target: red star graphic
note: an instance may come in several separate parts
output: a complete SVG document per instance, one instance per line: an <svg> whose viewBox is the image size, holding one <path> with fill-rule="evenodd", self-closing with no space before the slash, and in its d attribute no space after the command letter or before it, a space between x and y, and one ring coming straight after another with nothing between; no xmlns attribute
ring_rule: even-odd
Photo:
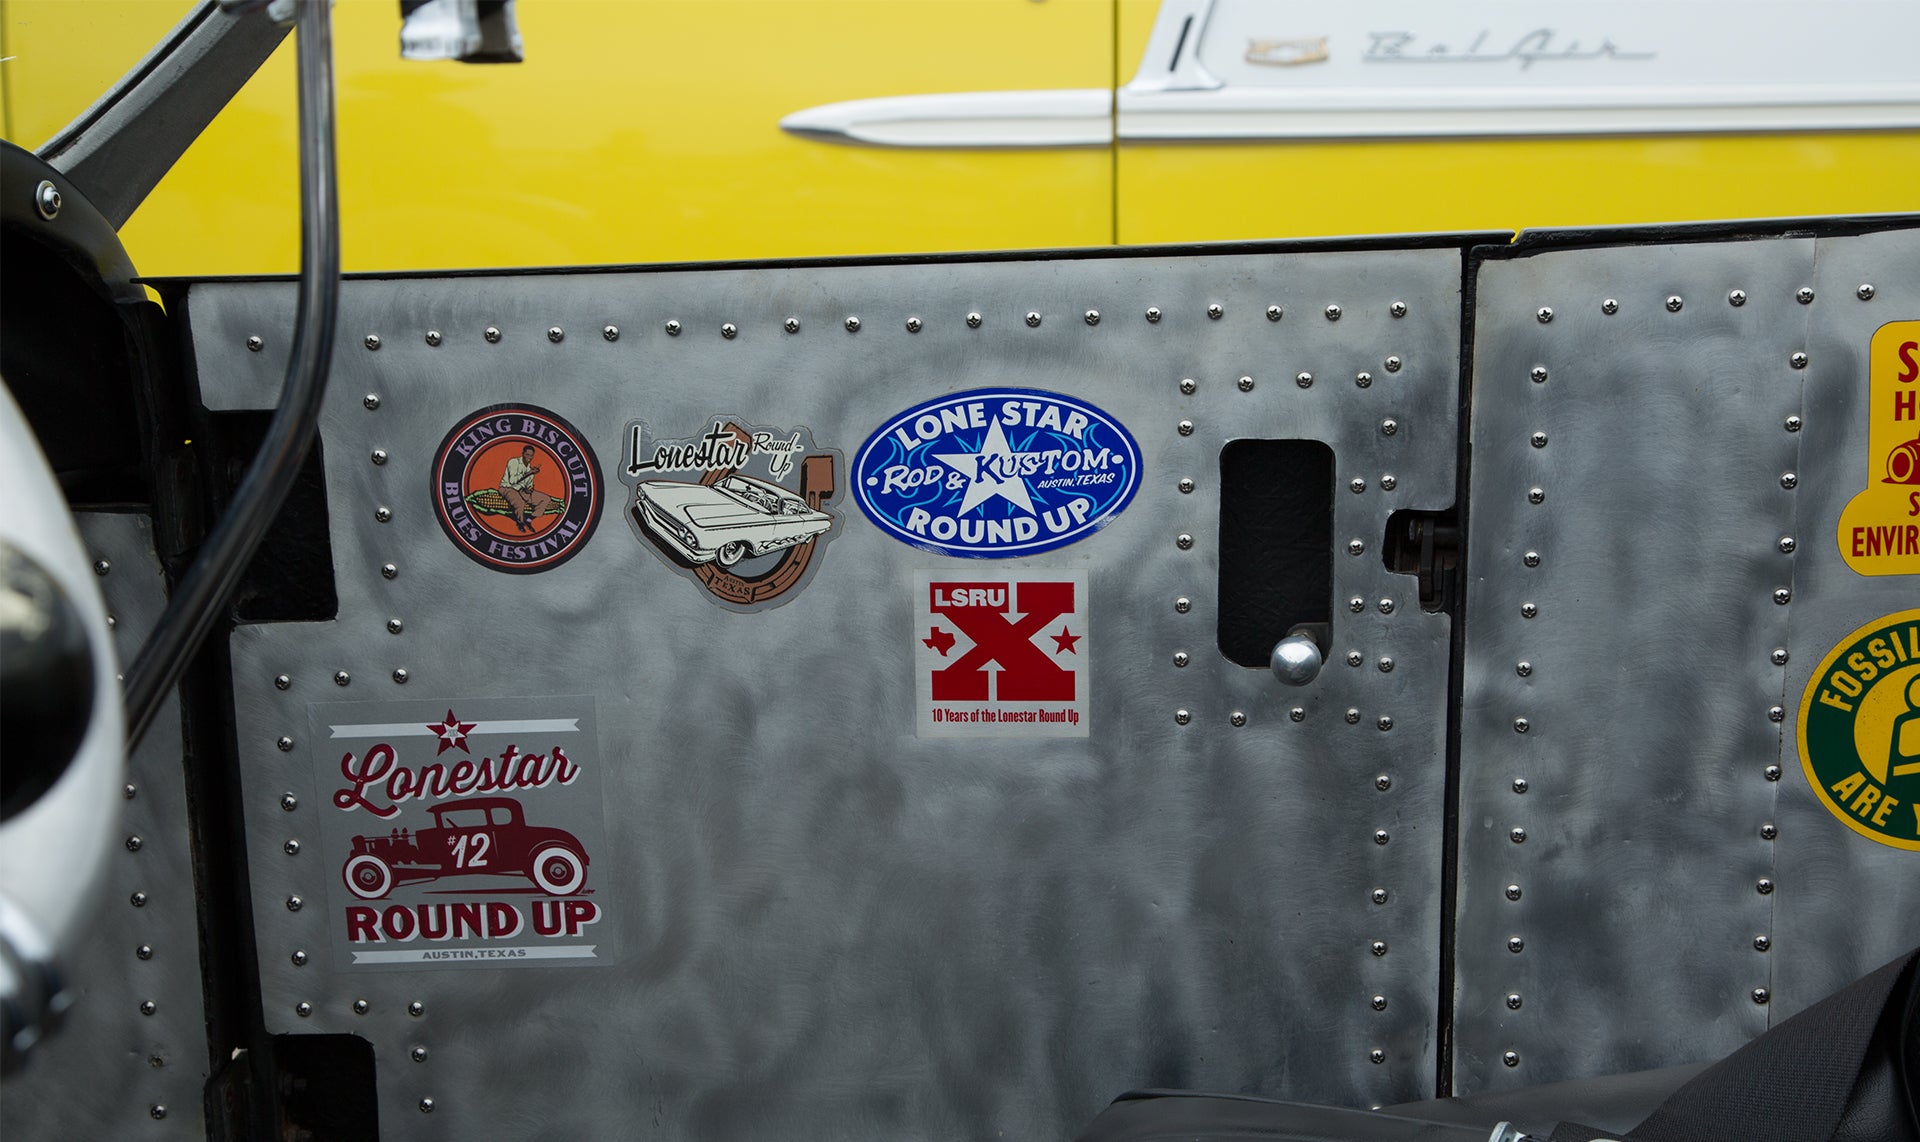
<svg viewBox="0 0 1920 1142"><path fill-rule="evenodd" d="M956 643L956 637L936 626L930 628L930 637L922 640L923 644L939 653L942 657L946 657L949 651Z"/></svg>
<svg viewBox="0 0 1920 1142"><path fill-rule="evenodd" d="M1084 636L1070 635L1067 628L1064 624L1059 635L1048 636L1056 642L1056 654L1063 652L1078 654L1075 645Z"/></svg>
<svg viewBox="0 0 1920 1142"><path fill-rule="evenodd" d="M439 740L436 756L445 752L448 748L457 747L463 752L470 752L466 743L468 733L475 729L475 723L462 723L450 708L443 721L437 724L429 723L425 727L436 734Z"/></svg>

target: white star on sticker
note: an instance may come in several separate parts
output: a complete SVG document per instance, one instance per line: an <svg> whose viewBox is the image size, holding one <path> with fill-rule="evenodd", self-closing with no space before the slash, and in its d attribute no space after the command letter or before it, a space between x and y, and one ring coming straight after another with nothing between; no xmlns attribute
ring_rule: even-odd
<svg viewBox="0 0 1920 1142"><path fill-rule="evenodd" d="M1010 471L1013 459L1029 454L1013 452L997 419L989 428L978 453L937 454L933 457L968 476L971 480L957 512L963 514L997 496L1025 510L1030 515L1036 514L1024 479L1017 475L998 475L992 470L997 467Z"/></svg>

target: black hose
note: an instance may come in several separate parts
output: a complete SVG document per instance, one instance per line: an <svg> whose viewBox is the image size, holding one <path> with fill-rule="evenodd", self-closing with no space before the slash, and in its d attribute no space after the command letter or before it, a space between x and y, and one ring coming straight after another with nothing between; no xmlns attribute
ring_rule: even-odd
<svg viewBox="0 0 1920 1142"><path fill-rule="evenodd" d="M298 98L301 193L302 255L293 346L281 399L265 437L232 502L172 597L168 607L124 674L128 749L136 745L224 608L300 470L317 429L334 342L339 286L339 248L334 141L334 107L329 0L301 0L297 26Z"/></svg>

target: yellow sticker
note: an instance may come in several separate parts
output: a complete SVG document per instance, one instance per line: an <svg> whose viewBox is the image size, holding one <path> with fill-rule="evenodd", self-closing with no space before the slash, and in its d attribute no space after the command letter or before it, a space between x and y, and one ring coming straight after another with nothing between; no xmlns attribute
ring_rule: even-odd
<svg viewBox="0 0 1920 1142"><path fill-rule="evenodd" d="M1884 616L1850 633L1825 657L1810 679L1798 712L1798 742L1804 773L1824 806L1856 832L1891 847L1920 851L1920 610L1908 610Z"/></svg>
<svg viewBox="0 0 1920 1142"><path fill-rule="evenodd" d="M1874 333L1869 350L1869 432L1867 488L1853 497L1840 515L1837 539L1842 558L1857 573L1870 576L1920 574L1920 406L1920 321L1889 322Z"/></svg>

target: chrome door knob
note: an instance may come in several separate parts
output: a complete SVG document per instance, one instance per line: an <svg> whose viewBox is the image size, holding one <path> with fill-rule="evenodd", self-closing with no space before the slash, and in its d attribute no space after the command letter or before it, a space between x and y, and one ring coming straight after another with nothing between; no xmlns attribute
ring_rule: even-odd
<svg viewBox="0 0 1920 1142"><path fill-rule="evenodd" d="M1304 634L1295 634L1282 639L1271 653L1271 669L1280 681L1290 686L1303 686L1312 682L1317 676L1324 662L1323 653L1314 639Z"/></svg>

